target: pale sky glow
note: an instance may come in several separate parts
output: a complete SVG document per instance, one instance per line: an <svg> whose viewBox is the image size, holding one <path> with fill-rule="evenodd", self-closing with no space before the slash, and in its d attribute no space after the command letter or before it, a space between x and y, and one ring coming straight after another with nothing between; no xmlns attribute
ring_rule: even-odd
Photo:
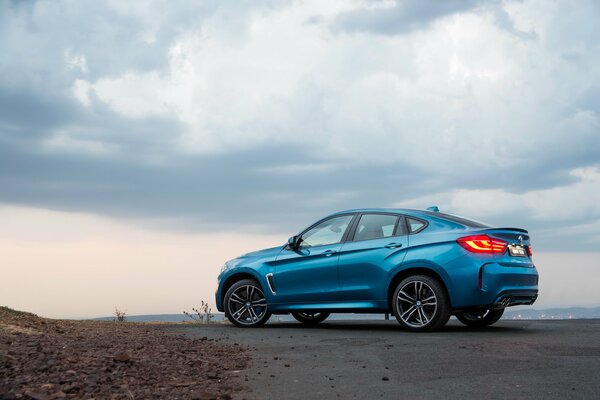
<svg viewBox="0 0 600 400"><path fill-rule="evenodd" d="M498 225L523 227L530 230L542 273L542 304L599 304L600 220L600 4L596 1L492 0L402 1L334 0L224 2L219 0L193 2L158 0L150 2L43 0L0 3L0 267L5 278L0 283L0 303L53 316L105 316L116 304L132 313L178 312L213 296L217 269L226 260L247 251L284 242L287 237L329 212L356 207L426 207L436 203L441 209ZM585 288L557 288L583 274ZM123 274L123 282L110 283L116 270ZM22 295L31 287L35 295Z"/></svg>
<svg viewBox="0 0 600 400"><path fill-rule="evenodd" d="M286 239L262 235L216 234L184 234L144 229L122 221L80 213L69 213L17 207L0 207L0 248L3 264L3 278L0 282L1 304L51 317L75 318L112 315L115 306L131 315L138 314L178 313L198 306L201 299L214 304L216 277L224 261L251 250L278 245Z"/></svg>

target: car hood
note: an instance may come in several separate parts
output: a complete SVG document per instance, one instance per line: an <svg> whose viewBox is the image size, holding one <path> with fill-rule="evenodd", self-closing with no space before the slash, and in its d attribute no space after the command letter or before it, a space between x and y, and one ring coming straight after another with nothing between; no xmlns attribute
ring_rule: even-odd
<svg viewBox="0 0 600 400"><path fill-rule="evenodd" d="M281 250L283 246L278 246L270 248L269 248L256 251L247 253L239 257L237 259L256 258L261 257L277 256Z"/></svg>
<svg viewBox="0 0 600 400"><path fill-rule="evenodd" d="M226 262L225 266L225 270L239 266L253 261L258 259L262 259L264 261L269 261L275 258L282 250L282 245L274 247L265 249L247 253L243 255L233 259Z"/></svg>

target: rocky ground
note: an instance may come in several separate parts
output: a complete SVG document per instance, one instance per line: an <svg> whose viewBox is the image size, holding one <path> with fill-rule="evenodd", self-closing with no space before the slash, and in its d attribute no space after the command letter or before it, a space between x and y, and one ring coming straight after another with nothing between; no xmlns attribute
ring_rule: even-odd
<svg viewBox="0 0 600 400"><path fill-rule="evenodd" d="M204 337L192 338L166 333L152 324L117 322L49 320L0 306L0 399L33 399L37 400L70 399L229 399L243 388L245 369L249 363L246 348L235 343L223 344L214 339Z"/></svg>

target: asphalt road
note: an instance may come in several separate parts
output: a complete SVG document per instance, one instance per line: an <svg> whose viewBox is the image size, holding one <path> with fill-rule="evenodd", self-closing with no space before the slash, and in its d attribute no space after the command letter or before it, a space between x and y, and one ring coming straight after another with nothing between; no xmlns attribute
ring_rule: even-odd
<svg viewBox="0 0 600 400"><path fill-rule="evenodd" d="M247 375L248 392L236 394L236 398L277 399L352 399L457 399L474 398L499 399L600 399L600 320L526 321L502 321L490 328L479 330L464 327L458 321L451 321L443 331L432 333L411 333L401 330L395 321L327 321L315 328L307 328L297 323L272 323L258 329L241 329L227 324L170 326L170 330L192 336L205 336L221 341L251 346L252 366L241 374Z"/></svg>

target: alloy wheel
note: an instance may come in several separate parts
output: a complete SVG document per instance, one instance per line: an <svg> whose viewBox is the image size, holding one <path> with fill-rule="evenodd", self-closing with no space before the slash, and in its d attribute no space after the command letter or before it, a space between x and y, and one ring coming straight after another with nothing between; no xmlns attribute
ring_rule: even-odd
<svg viewBox="0 0 600 400"><path fill-rule="evenodd" d="M457 319L464 324L471 327L485 327L493 324L500 320L504 312L503 308L499 309L486 309L469 312L460 312L455 314Z"/></svg>
<svg viewBox="0 0 600 400"><path fill-rule="evenodd" d="M250 326L259 323L267 311L267 301L265 296L261 289L253 285L248 284L237 287L229 296L228 303L229 317L232 318L241 325L245 325Z"/></svg>
<svg viewBox="0 0 600 400"><path fill-rule="evenodd" d="M297 314L303 318L304 318L308 320L317 319L321 318L322 314L323 313L317 312L312 313L308 312L298 312Z"/></svg>
<svg viewBox="0 0 600 400"><path fill-rule="evenodd" d="M293 312L292 315L296 320L306 325L316 325L328 318L330 314L329 312L319 311L301 311L297 312Z"/></svg>
<svg viewBox="0 0 600 400"><path fill-rule="evenodd" d="M489 309L486 309L479 312L463 313L462 312L462 317L466 319L467 320L474 321L478 321L483 320L489 315L490 311Z"/></svg>
<svg viewBox="0 0 600 400"><path fill-rule="evenodd" d="M397 293L396 304L400 319L407 325L414 328L421 328L427 326L435 316L438 305L438 300L436 295L432 288L425 282L419 280L415 280L404 284Z"/></svg>

